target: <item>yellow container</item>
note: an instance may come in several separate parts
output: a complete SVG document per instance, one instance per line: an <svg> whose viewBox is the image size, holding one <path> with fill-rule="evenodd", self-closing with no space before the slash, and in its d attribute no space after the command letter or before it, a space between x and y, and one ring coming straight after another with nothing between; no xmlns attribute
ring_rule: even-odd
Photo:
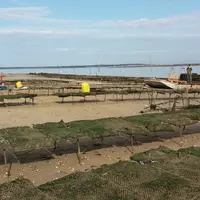
<svg viewBox="0 0 200 200"><path fill-rule="evenodd" d="M18 81L16 84L17 89L18 88L22 88L22 84L21 81Z"/></svg>
<svg viewBox="0 0 200 200"><path fill-rule="evenodd" d="M84 93L89 93L90 91L90 85L89 84L85 82L86 83L82 83L81 85L83 94Z"/></svg>

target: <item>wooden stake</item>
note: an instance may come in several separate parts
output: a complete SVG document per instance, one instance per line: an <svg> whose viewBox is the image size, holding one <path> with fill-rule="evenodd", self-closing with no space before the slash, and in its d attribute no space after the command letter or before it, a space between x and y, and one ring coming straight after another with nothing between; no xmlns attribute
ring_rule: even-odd
<svg viewBox="0 0 200 200"><path fill-rule="evenodd" d="M184 105L184 98L183 94L181 94L182 101L183 107Z"/></svg>
<svg viewBox="0 0 200 200"><path fill-rule="evenodd" d="M169 93L169 112L171 109L171 93Z"/></svg>
<svg viewBox="0 0 200 200"><path fill-rule="evenodd" d="M34 105L34 97L32 97L32 105Z"/></svg>
<svg viewBox="0 0 200 200"><path fill-rule="evenodd" d="M182 140L183 134L184 126L180 126L179 129L180 137L181 141L181 145L180 145L182 148L183 141Z"/></svg>
<svg viewBox="0 0 200 200"><path fill-rule="evenodd" d="M11 175L12 161L9 165L8 171L7 174L8 179Z"/></svg>
<svg viewBox="0 0 200 200"><path fill-rule="evenodd" d="M178 97L176 96L175 96L173 105L171 110L174 111L176 111L176 105Z"/></svg>
<svg viewBox="0 0 200 200"><path fill-rule="evenodd" d="M106 92L105 94L104 101L106 101Z"/></svg>
<svg viewBox="0 0 200 200"><path fill-rule="evenodd" d="M54 154L56 152L57 146L57 141L54 141Z"/></svg>
<svg viewBox="0 0 200 200"><path fill-rule="evenodd" d="M186 88L186 106L189 107L189 99L188 92L188 88Z"/></svg>
<svg viewBox="0 0 200 200"><path fill-rule="evenodd" d="M79 155L81 153L80 146L80 142L78 138L77 141L77 151Z"/></svg>
<svg viewBox="0 0 200 200"><path fill-rule="evenodd" d="M103 143L104 139L103 135L101 138L101 145Z"/></svg>
<svg viewBox="0 0 200 200"><path fill-rule="evenodd" d="M141 98L141 94L142 94L140 91L139 96L139 100Z"/></svg>
<svg viewBox="0 0 200 200"><path fill-rule="evenodd" d="M130 137L132 150L133 152L133 137L132 133Z"/></svg>
<svg viewBox="0 0 200 200"><path fill-rule="evenodd" d="M151 104L155 103L154 102L154 92L152 92L151 97Z"/></svg>
<svg viewBox="0 0 200 200"><path fill-rule="evenodd" d="M158 93L156 93L156 101L158 97Z"/></svg>
<svg viewBox="0 0 200 200"><path fill-rule="evenodd" d="M4 164L6 165L7 164L7 160L6 149L3 150L4 156Z"/></svg>

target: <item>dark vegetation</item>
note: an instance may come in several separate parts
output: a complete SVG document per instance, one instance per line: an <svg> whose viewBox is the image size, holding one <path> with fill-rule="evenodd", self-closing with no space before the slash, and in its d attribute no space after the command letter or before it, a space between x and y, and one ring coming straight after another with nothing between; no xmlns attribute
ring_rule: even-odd
<svg viewBox="0 0 200 200"><path fill-rule="evenodd" d="M42 185L38 187L34 187L30 181L20 178L12 182L7 183L0 185L0 196L4 199L10 200L17 199L26 200L39 199L68 200L141 200L145 199L164 200L198 200L200 193L200 147L192 147L175 151L169 149L161 146L160 148L133 155L130 161L121 161L115 164L109 165L105 165L98 169L92 170L88 172L78 172L48 183Z"/></svg>
<svg viewBox="0 0 200 200"><path fill-rule="evenodd" d="M113 82L126 81L131 81L139 83L143 82L143 78L129 77L107 76L98 76L82 75L76 75L62 74L58 74L42 73L29 73L32 75L37 75L49 78L53 78L68 79L82 80L99 81Z"/></svg>
<svg viewBox="0 0 200 200"><path fill-rule="evenodd" d="M26 98L27 100L28 98L34 100L34 98L38 95L36 94L11 94L13 95L10 94L8 95L0 95L0 102L5 102L3 101L8 100L19 99L24 98L26 102Z"/></svg>
<svg viewBox="0 0 200 200"><path fill-rule="evenodd" d="M200 109L194 108L196 109L191 109L183 110L176 112L170 112L163 114L157 114L159 113L140 115L136 116L113 118L107 118L95 120L85 120L66 123L65 124L62 120L58 123L52 122L41 124L37 124L32 127L17 127L4 129L0 129L0 149L8 150L14 152L26 151L31 150L51 147L55 150L59 144L64 141L69 141L77 144L78 154L81 150L80 140L86 140L99 139L99 141L103 142L105 138L111 137L126 136L130 137L130 144L133 144L134 138L136 136L150 136L154 132L168 131L172 132L177 130L180 134L181 139L184 132L185 127L192 124L197 123L200 118Z"/></svg>

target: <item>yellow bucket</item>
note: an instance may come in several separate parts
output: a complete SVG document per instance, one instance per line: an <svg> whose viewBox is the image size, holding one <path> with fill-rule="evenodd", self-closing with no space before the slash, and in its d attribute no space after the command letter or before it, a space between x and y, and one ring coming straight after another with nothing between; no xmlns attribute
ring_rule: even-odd
<svg viewBox="0 0 200 200"><path fill-rule="evenodd" d="M81 85L83 94L84 93L89 93L90 91L90 85L89 84L85 82L86 83L82 83Z"/></svg>
<svg viewBox="0 0 200 200"><path fill-rule="evenodd" d="M18 81L16 84L17 89L18 88L22 88L22 84L21 81Z"/></svg>

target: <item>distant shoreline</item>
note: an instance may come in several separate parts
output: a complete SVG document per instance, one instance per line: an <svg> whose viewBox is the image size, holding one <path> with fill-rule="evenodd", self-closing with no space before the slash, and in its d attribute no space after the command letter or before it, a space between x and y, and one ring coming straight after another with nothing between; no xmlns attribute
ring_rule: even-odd
<svg viewBox="0 0 200 200"><path fill-rule="evenodd" d="M109 68L134 68L151 67L175 67L186 66L190 64L193 66L200 66L200 63L187 63L183 64L150 64L121 64L103 65L83 65L65 66L39 66L21 67L0 67L0 70L18 69L57 69L78 68L104 68L102 67Z"/></svg>

